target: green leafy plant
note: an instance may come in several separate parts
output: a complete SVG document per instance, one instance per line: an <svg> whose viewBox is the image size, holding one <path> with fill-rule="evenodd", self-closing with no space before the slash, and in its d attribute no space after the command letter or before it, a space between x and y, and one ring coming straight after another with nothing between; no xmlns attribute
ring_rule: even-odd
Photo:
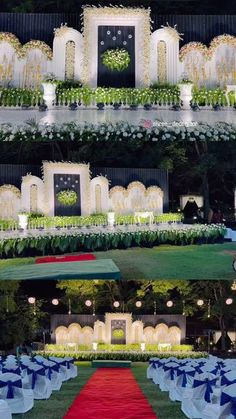
<svg viewBox="0 0 236 419"><path fill-rule="evenodd" d="M168 358L174 356L178 359L182 359L189 358L195 359L209 356L206 352L190 352L192 351L184 352L157 352L159 351L151 352L125 351L111 352L98 351L90 352L77 352L71 351L61 352L56 350L54 351L40 351L34 352L35 355L38 354L43 356L47 358L52 356L59 357L72 357L76 360L81 361L104 360L129 360L135 362L148 362L150 358L155 357L162 358Z"/></svg>
<svg viewBox="0 0 236 419"><path fill-rule="evenodd" d="M106 232L98 233L86 231L81 233L70 231L53 231L52 233L46 232L43 234L31 236L12 238L5 237L0 240L0 256L3 258L9 258L21 256L27 256L30 251L30 255L55 254L62 254L66 252L73 252L81 250L88 251L115 249L123 249L133 247L151 247L163 244L178 245L215 243L222 239L226 231L225 226L211 224L213 225L194 225L188 228L171 229L165 228L150 231L149 227L140 231L130 232L124 231Z"/></svg>
<svg viewBox="0 0 236 419"><path fill-rule="evenodd" d="M72 206L76 204L77 200L78 197L76 192L73 190L68 189L66 190L62 190L59 192L58 192L56 196L59 203L65 206Z"/></svg>
<svg viewBox="0 0 236 419"><path fill-rule="evenodd" d="M129 67L130 61L131 61L130 56L127 50L123 48L115 48L113 49L109 49L104 52L101 56L102 62L102 64L110 70L113 71L119 71L119 72L123 71Z"/></svg>

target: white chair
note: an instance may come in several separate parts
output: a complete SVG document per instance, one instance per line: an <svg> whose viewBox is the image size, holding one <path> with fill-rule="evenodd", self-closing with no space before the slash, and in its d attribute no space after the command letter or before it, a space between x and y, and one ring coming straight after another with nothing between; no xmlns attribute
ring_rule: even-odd
<svg viewBox="0 0 236 419"><path fill-rule="evenodd" d="M147 369L147 377L148 379L152 379L153 378L153 374L155 369L159 362L159 358L150 358L149 363L149 365Z"/></svg>
<svg viewBox="0 0 236 419"><path fill-rule="evenodd" d="M204 409L203 409L201 418L204 419L232 419L236 418L236 384L233 384L226 387L222 390L221 396L219 401L215 403L207 404Z"/></svg>
<svg viewBox="0 0 236 419"><path fill-rule="evenodd" d="M67 369L69 369L70 374L71 378L76 378L78 375L78 370L76 365L74 365L74 359L69 357L65 357L67 358L64 358L67 364Z"/></svg>
<svg viewBox="0 0 236 419"><path fill-rule="evenodd" d="M59 372L61 373L62 379L63 382L69 380L71 378L71 374L68 368L67 367L66 360L65 362L64 358L55 357L51 357L48 359L54 362L59 365Z"/></svg>
<svg viewBox="0 0 236 419"><path fill-rule="evenodd" d="M28 368L29 386L32 390L33 391L34 399L47 399L51 396L52 392L52 388L50 380L46 377L45 368L36 364L32 363Z"/></svg>
<svg viewBox="0 0 236 419"><path fill-rule="evenodd" d="M45 367L46 373L47 378L50 380L52 389L54 391L59 391L62 385L62 381L63 375L59 372L60 368L59 365L52 361L47 360L45 359L43 366Z"/></svg>
<svg viewBox="0 0 236 419"><path fill-rule="evenodd" d="M4 400L0 400L0 418L7 419L12 419L12 416L11 411L6 401Z"/></svg>
<svg viewBox="0 0 236 419"><path fill-rule="evenodd" d="M0 398L5 400L7 403L11 412L15 414L21 413L25 413L30 410L31 410L34 404L33 395L32 390L26 390L22 388L22 381L20 376L15 374L9 373L0 374Z"/></svg>
<svg viewBox="0 0 236 419"><path fill-rule="evenodd" d="M178 367L180 368L177 370L177 375L173 383L170 387L169 396L172 401L182 401L184 393L186 388L192 388L194 379L194 377L196 374L196 369L192 367L186 366L182 367Z"/></svg>
<svg viewBox="0 0 236 419"><path fill-rule="evenodd" d="M191 388L186 388L183 394L183 397L181 405L181 409L186 416L191 419L200 418L202 417L201 414L202 411L205 407L211 401L213 394L213 390L216 385L217 381L217 377L208 373L204 373L199 375L197 380L194 378L193 387Z"/></svg>
<svg viewBox="0 0 236 419"><path fill-rule="evenodd" d="M228 371L228 372L221 376L220 382L222 389L224 386L228 386L236 383L236 370L231 370L233 371Z"/></svg>
<svg viewBox="0 0 236 419"><path fill-rule="evenodd" d="M178 363L174 361L175 362L169 362L163 366L163 370L164 372L162 376L162 379L159 384L161 392L162 391L169 391L169 388L176 375L177 369L179 368L179 364Z"/></svg>
<svg viewBox="0 0 236 419"><path fill-rule="evenodd" d="M165 364L166 364L170 361L167 359L160 359L158 363L156 363L156 369L153 370L153 376L152 378L154 383L158 385L160 385L161 380L162 381L164 373L165 372L163 368Z"/></svg>

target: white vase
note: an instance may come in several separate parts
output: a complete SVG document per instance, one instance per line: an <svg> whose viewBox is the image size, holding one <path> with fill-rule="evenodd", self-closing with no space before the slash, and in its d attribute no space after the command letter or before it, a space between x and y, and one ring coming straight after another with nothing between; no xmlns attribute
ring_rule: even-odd
<svg viewBox="0 0 236 419"><path fill-rule="evenodd" d="M190 109L190 103L192 99L192 92L193 84L191 83L180 83L178 86L180 90L180 99L182 103L182 108L185 109Z"/></svg>
<svg viewBox="0 0 236 419"><path fill-rule="evenodd" d="M48 108L49 109L53 107L53 103L55 102L56 98L56 84L48 82L44 82L43 84L42 82L43 90L43 97L44 101Z"/></svg>
<svg viewBox="0 0 236 419"><path fill-rule="evenodd" d="M115 221L115 212L108 212L107 214L108 226L113 227L114 227Z"/></svg>
<svg viewBox="0 0 236 419"><path fill-rule="evenodd" d="M26 230L28 225L28 215L26 214L18 214L18 220L19 226L21 229Z"/></svg>

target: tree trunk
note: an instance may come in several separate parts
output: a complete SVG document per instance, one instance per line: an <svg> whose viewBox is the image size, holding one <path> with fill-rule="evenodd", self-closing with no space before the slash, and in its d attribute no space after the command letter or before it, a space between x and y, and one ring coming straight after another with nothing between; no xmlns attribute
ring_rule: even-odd
<svg viewBox="0 0 236 419"><path fill-rule="evenodd" d="M221 316L220 316L219 320L219 324L221 332L221 350L224 351L226 350L226 330L225 323L223 315Z"/></svg>
<svg viewBox="0 0 236 419"><path fill-rule="evenodd" d="M203 176L202 182L202 186L204 202L204 216L205 220L208 220L208 218L210 207L209 187L208 174L206 171Z"/></svg>

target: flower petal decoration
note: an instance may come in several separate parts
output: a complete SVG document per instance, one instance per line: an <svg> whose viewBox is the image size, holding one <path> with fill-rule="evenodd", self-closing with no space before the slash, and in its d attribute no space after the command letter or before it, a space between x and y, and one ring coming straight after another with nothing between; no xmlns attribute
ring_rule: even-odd
<svg viewBox="0 0 236 419"><path fill-rule="evenodd" d="M101 56L102 60L102 64L112 71L123 71L128 68L129 65L131 60L130 57L129 52L124 48L117 48L119 47L112 49L107 49Z"/></svg>

